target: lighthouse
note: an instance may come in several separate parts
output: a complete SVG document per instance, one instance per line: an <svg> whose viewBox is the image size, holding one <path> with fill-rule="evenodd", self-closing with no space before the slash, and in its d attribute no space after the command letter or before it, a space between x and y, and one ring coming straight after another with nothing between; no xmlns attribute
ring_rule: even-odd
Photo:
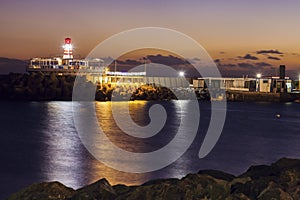
<svg viewBox="0 0 300 200"><path fill-rule="evenodd" d="M63 46L64 50L63 59L73 59L72 48L73 48L71 42L71 38L65 38L65 42Z"/></svg>

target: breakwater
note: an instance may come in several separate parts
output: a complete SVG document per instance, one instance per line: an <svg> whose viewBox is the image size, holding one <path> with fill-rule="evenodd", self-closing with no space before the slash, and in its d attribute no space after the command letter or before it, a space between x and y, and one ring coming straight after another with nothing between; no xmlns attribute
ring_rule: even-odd
<svg viewBox="0 0 300 200"><path fill-rule="evenodd" d="M12 74L0 76L0 100L31 101L71 101L73 89L76 77L75 75L58 76L54 73L46 75L40 72L34 72L36 73L24 74ZM137 83L131 84L113 84L109 83L96 85L86 79L80 82L82 88L95 88L95 100L100 101L107 101L114 100L118 101L131 100L163 100L190 99L194 94L200 100L211 100L208 89L196 90L189 88L168 88L153 84L141 84ZM300 101L300 93L266 93L256 92L234 91L226 91L226 99L229 101L240 101L253 102L257 101L270 102L283 102ZM217 97L213 97L213 99L218 99ZM219 92L213 92L217 94Z"/></svg>
<svg viewBox="0 0 300 200"><path fill-rule="evenodd" d="M71 101L73 89L75 82L76 76L71 75L59 76L53 73L49 75L45 75L39 71L35 73L25 74L11 74L0 77L0 100L33 101L50 101L54 100ZM153 84L109 84L111 83L97 85L85 79L80 81L80 87L84 89L91 88L95 88L95 100L99 101L122 100L160 100L189 99L190 95L194 94L194 90L187 88L173 88L171 89Z"/></svg>
<svg viewBox="0 0 300 200"><path fill-rule="evenodd" d="M56 76L54 73L47 76L40 72L35 73L27 74L16 74L12 73L8 75L2 76L0 78L0 100L27 100L31 101L62 100L71 100L72 96L72 92L74 83L76 76Z"/></svg>

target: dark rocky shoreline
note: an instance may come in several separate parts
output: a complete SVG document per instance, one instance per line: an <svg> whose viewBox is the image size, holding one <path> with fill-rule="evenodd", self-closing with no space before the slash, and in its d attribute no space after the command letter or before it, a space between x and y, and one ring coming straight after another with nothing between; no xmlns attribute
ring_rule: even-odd
<svg viewBox="0 0 300 200"><path fill-rule="evenodd" d="M129 199L133 200L138 199L185 199L189 200L193 199L232 200L245 199L243 200L254 199L262 200L279 199L289 200L296 199L300 199L300 160L294 159L283 158L269 166L265 165L252 166L243 174L236 176L224 172L213 170L202 170L195 174L189 174L181 179L165 179L149 181L139 186L116 185L112 186L105 178L77 190L67 187L58 182L39 183L31 185L8 197L7 200L25 200L29 199L46 200L55 199L60 200L69 199L67 200L103 199L107 200L114 199Z"/></svg>
<svg viewBox="0 0 300 200"><path fill-rule="evenodd" d="M0 76L0 101L72 101L72 95L76 77L75 75L71 75L59 76L54 73L46 75L41 72L34 72L36 73L24 74L16 74L12 73L8 75ZM142 85L134 84L123 84L113 85L109 83L96 85L82 77L82 80L78 81L77 83L82 90L87 92L91 89L95 88L95 98L92 100L101 101L112 101L145 100L150 101L165 100L188 99L195 98L195 94L197 99L207 101L211 100L211 99L208 89L196 90L189 88L168 88L153 84L146 84ZM300 101L300 93L264 93L254 92L232 91L226 91L226 101L253 102L285 102ZM222 93L216 88L213 93L217 94ZM221 100L216 97L212 97L212 99Z"/></svg>
<svg viewBox="0 0 300 200"><path fill-rule="evenodd" d="M0 100L19 101L72 101L72 95L75 82L76 76L72 75L58 76L53 73L49 75L45 75L39 71L35 73L25 74L16 74L12 73L4 76L0 76ZM113 99L114 101L135 100L163 100L188 99L195 92L190 89L185 89L179 88L173 89L173 93L169 88L153 85L155 84L137 85L129 86L125 84L123 85L114 86L111 84L94 85L92 82L88 81L83 77L76 83L81 85L78 86L83 89L82 91L95 88L95 101L109 101ZM176 95L174 94L174 90L176 90ZM209 96L204 97L209 99Z"/></svg>

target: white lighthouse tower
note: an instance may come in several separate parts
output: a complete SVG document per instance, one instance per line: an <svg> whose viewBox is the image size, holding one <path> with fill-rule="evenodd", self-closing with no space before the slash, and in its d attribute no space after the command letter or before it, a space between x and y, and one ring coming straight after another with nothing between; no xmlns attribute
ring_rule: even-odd
<svg viewBox="0 0 300 200"><path fill-rule="evenodd" d="M71 42L71 38L65 38L65 44L63 46L64 50L63 59L73 59L72 49L73 49Z"/></svg>

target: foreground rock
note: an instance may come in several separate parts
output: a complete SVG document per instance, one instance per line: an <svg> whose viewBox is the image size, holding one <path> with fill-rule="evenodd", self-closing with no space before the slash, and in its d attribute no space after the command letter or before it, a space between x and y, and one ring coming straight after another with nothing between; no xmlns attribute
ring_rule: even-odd
<svg viewBox="0 0 300 200"><path fill-rule="evenodd" d="M60 200L67 199L71 197L75 194L75 190L71 188L67 187L62 184L58 182L51 182L49 183L45 183L33 184L10 196L9 199L14 200L21 200L19 199L26 200L30 200L37 199L35 200L50 199L55 199Z"/></svg>
<svg viewBox="0 0 300 200"><path fill-rule="evenodd" d="M283 158L270 166L264 165L250 167L247 172L237 177L220 171L212 170L204 170L200 171L196 174L190 174L181 179L166 179L150 181L140 186L131 186L119 185L111 186L106 179L102 179L92 184L77 190L69 188L57 182L34 184L10 196L7 200L24 199L67 199L71 200L76 199L115 199L119 200L126 199L130 200L139 199L198 199L218 199L222 200L253 199L265 200L274 199L282 199L286 200L293 199L300 199L300 160Z"/></svg>

